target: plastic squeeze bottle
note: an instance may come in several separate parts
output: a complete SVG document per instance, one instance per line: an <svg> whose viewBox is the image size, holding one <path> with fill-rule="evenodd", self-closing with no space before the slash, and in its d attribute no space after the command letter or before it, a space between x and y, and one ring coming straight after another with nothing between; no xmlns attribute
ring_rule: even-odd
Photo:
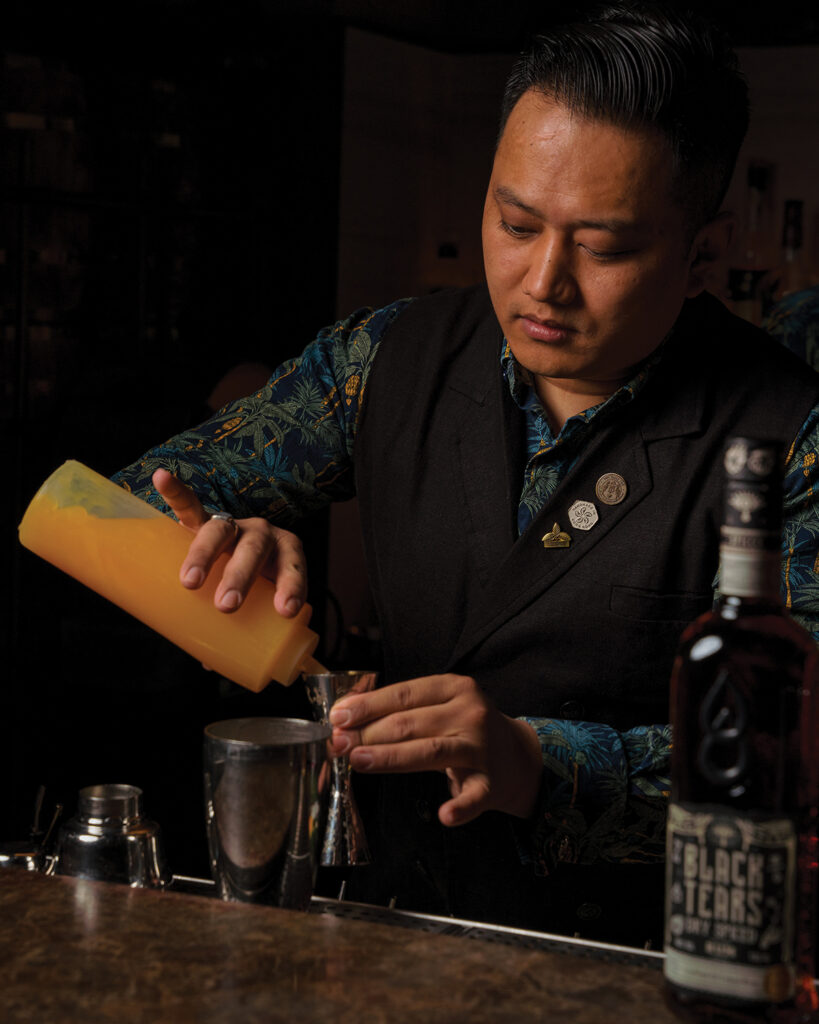
<svg viewBox="0 0 819 1024"><path fill-rule="evenodd" d="M21 544L111 601L225 677L257 693L272 680L289 686L302 671L325 671L311 656L319 639L308 627L312 609L306 604L295 618L287 619L278 614L273 605L274 585L264 578L256 579L240 609L227 615L214 607L213 597L228 555L221 555L201 590L186 590L179 581L179 570L190 544L191 533L163 513L77 461L68 460L49 477L34 496L18 529Z"/></svg>

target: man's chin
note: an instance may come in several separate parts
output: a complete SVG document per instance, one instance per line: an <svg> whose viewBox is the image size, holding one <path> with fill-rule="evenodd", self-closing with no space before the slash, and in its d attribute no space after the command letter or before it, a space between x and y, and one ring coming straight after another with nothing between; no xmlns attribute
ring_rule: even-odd
<svg viewBox="0 0 819 1024"><path fill-rule="evenodd" d="M528 340L523 341L507 339L515 361L533 377L568 381L584 375L591 369L583 365L582 361L568 357L568 353L559 346Z"/></svg>

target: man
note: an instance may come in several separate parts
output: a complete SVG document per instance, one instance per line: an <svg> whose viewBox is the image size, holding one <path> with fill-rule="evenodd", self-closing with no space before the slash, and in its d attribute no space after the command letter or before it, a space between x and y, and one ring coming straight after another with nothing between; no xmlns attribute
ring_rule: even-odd
<svg viewBox="0 0 819 1024"><path fill-rule="evenodd" d="M674 650L684 624L709 606L717 564L721 446L732 433L776 435L790 444L788 588L795 607L811 593L797 584L815 557L803 499L813 480L801 465L815 449L818 386L815 374L703 294L709 269L730 241L730 221L718 213L747 123L745 86L719 36L697 23L644 6L613 6L589 21L559 27L539 38L511 75L482 224L488 288L444 293L357 314L322 333L301 357L275 371L267 387L150 454L120 476L120 482L170 509L196 533L180 575L185 586L199 587L220 552L233 552L214 599L224 612L236 609L259 572L276 580L276 609L292 615L304 600L304 563L298 542L279 527L326 501L359 495L369 572L384 639L385 687L338 703L333 713L334 745L361 774L381 776L366 822L376 863L353 878L353 896L418 909L630 942L659 941L662 920L661 873L668 774L667 686ZM209 519L217 511L229 511L238 523Z"/></svg>

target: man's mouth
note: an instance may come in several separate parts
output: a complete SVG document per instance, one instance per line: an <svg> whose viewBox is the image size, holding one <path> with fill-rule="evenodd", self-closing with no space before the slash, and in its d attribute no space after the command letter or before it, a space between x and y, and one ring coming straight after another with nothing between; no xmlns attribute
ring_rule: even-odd
<svg viewBox="0 0 819 1024"><path fill-rule="evenodd" d="M530 314L519 314L518 319L524 334L534 340L549 343L558 343L566 341L571 334L575 333L575 329L566 324L550 318L546 319L540 318Z"/></svg>

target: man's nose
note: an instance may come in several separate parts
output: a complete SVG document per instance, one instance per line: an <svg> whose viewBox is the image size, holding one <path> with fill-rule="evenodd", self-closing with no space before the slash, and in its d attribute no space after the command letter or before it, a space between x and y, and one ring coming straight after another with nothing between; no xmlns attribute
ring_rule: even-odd
<svg viewBox="0 0 819 1024"><path fill-rule="evenodd" d="M555 237L544 236L539 245L534 246L531 251L531 260L523 282L523 291L537 302L567 305L576 297L577 287L570 261L563 242Z"/></svg>

